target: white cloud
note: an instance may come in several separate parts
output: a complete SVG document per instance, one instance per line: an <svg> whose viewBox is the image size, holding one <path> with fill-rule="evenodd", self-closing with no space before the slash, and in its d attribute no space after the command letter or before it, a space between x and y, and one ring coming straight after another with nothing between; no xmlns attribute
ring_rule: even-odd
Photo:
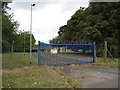
<svg viewBox="0 0 120 90"><path fill-rule="evenodd" d="M19 29L21 30L25 29L23 30L28 30L30 26L30 12L22 9L17 9L19 10L15 10L14 15L15 15L14 18L16 20L20 23Z"/></svg>
<svg viewBox="0 0 120 90"><path fill-rule="evenodd" d="M80 6L82 6L86 7L88 4L88 2L84 3L82 1L82 5L79 1L79 3L72 3L68 2L70 3L45 3L47 4L43 3L36 3L36 5L37 6L33 7L33 22L32 27L33 25L32 33L34 34L36 41L40 40L40 41L48 43L49 41L49 40L58 35L57 33L59 29L60 26L67 24L67 20L69 20L72 15L78 10ZM24 29L26 31L30 30L30 9L26 9L25 6L25 5L29 6L27 5L29 4L24 4L24 7L21 7L21 5L18 6L18 8L16 8L18 3L19 2L15 3L14 3L9 6L11 7L13 11L10 12L13 12L15 16L14 15L14 19L19 21L20 22L20 26L19 29L22 30ZM38 6L41 5L43 6ZM20 2L19 4L21 4ZM17 5L14 5L15 4Z"/></svg>

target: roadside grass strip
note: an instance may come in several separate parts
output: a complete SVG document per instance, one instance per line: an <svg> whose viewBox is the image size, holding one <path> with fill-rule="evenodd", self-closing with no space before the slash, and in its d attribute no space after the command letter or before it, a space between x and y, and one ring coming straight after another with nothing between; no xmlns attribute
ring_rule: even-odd
<svg viewBox="0 0 120 90"><path fill-rule="evenodd" d="M61 75L72 87L73 88L82 88L82 86L77 80L72 78L72 77L64 75L66 74L61 71L56 69L57 68L52 67L53 70ZM62 67L61 68L62 70Z"/></svg>
<svg viewBox="0 0 120 90"><path fill-rule="evenodd" d="M120 58L119 60L119 58L114 59L114 60L111 58L107 58L106 62L105 60L104 62L104 58L96 58L96 61L98 62L91 64L94 65L99 66L103 66L116 67L120 68L119 63Z"/></svg>
<svg viewBox="0 0 120 90"><path fill-rule="evenodd" d="M18 68L11 70L3 70L2 80L3 86L3 88L73 88L78 87L78 83L76 82L74 82L74 80L72 78L62 75L54 70L50 67L46 66L32 66L30 67ZM66 77L67 79L64 78Z"/></svg>

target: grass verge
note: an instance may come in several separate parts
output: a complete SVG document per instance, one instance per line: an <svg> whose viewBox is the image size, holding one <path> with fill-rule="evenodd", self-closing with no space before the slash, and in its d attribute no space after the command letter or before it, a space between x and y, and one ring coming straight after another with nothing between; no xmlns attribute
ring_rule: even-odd
<svg viewBox="0 0 120 90"><path fill-rule="evenodd" d="M25 53L25 56L24 53L6 53L2 55L2 65L3 69L2 80L3 88L75 88L79 87L79 83L71 77L67 76L61 72L56 69L46 66L32 66L35 65L37 65L37 56L33 55L32 60L32 65L30 65L29 64L29 53Z"/></svg>
<svg viewBox="0 0 120 90"><path fill-rule="evenodd" d="M96 61L97 62L92 64L92 65L103 66L118 67L120 68L119 61L120 59L118 58L113 60L112 58L107 58L105 62L104 59L105 58L97 58Z"/></svg>
<svg viewBox="0 0 120 90"><path fill-rule="evenodd" d="M74 82L71 86L65 78L58 73L53 70L53 69L46 66L30 66L32 67L16 68L18 69L8 70L4 70L3 73L2 79L3 83L2 81L3 85L3 88L72 88L72 86L74 86L76 87L76 84L74 85ZM73 81L72 79L67 77L68 80L69 78L69 82L72 83Z"/></svg>
<svg viewBox="0 0 120 90"><path fill-rule="evenodd" d="M61 75L72 87L73 88L82 88L81 84L75 79L71 78L73 77L66 76L62 71L55 69L57 68L52 67L52 69L56 72L60 74L58 75Z"/></svg>

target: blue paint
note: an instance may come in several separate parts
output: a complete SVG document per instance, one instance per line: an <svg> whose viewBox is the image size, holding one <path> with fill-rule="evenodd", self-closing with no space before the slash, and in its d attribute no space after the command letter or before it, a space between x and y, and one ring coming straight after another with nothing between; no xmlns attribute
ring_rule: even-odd
<svg viewBox="0 0 120 90"><path fill-rule="evenodd" d="M76 64L89 63L95 63L96 61L96 43L95 42L92 44L40 44L40 41L38 41L38 65L40 65L40 58L41 60L40 53L41 55L40 50L41 52L40 47L42 45L82 45L87 46L92 45L93 47L93 60L89 62L79 62L65 63L60 63L54 64L56 63L50 64L46 64L49 65L63 65L72 64Z"/></svg>
<svg viewBox="0 0 120 90"><path fill-rule="evenodd" d="M95 64L96 60L96 43L94 41L93 46L93 61Z"/></svg>
<svg viewBox="0 0 120 90"><path fill-rule="evenodd" d="M38 65L40 65L40 41L38 41Z"/></svg>
<svg viewBox="0 0 120 90"><path fill-rule="evenodd" d="M65 63L53 64L46 64L49 65L63 65L72 64L76 64L89 63L93 63L93 61L89 62L77 62L69 63Z"/></svg>
<svg viewBox="0 0 120 90"><path fill-rule="evenodd" d="M43 45L94 45L92 44L40 44Z"/></svg>

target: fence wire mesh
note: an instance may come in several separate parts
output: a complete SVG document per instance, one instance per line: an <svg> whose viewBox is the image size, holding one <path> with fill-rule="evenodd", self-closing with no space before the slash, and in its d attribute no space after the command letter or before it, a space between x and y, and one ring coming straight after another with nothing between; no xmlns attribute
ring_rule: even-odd
<svg viewBox="0 0 120 90"><path fill-rule="evenodd" d="M57 65L62 64L74 64L82 62L84 63L85 62L93 62L93 51L94 53L93 49L93 45L88 45L72 44L68 44L64 45L58 44L52 44L44 45L44 44L42 45L41 43L40 47L40 51L41 49L40 54L40 58L41 62L39 63L47 65L57 64L55 65L59 64Z"/></svg>
<svg viewBox="0 0 120 90"><path fill-rule="evenodd" d="M7 51L3 50L2 57L2 68L5 69L11 69L23 67L30 66L30 62L29 64L30 60L29 61L30 54L29 47L25 47L24 49L23 45L18 45L20 46L13 44L13 45L9 47L5 47L7 48ZM38 52L34 51L32 53L32 65L37 65L37 53Z"/></svg>

